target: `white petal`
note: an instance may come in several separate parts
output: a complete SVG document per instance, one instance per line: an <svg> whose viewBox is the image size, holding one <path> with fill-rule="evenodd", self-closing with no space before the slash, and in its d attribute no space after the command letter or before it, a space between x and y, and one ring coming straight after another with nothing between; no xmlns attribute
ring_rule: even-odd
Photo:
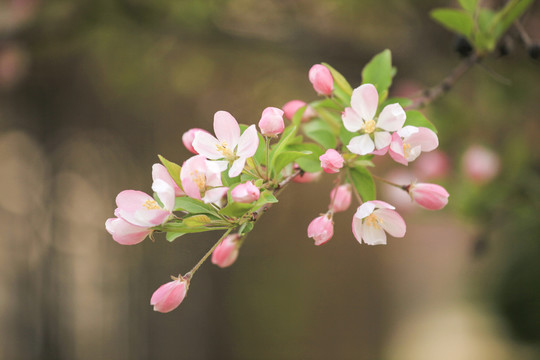
<svg viewBox="0 0 540 360"><path fill-rule="evenodd" d="M405 138L409 137L410 136L415 133L417 133L419 128L414 126L409 125L404 127L397 132L400 137Z"/></svg>
<svg viewBox="0 0 540 360"><path fill-rule="evenodd" d="M401 216L395 211L387 209L378 209L374 212L376 216L382 220L381 225L383 229L391 235L395 237L403 237L406 232L406 226L405 222Z"/></svg>
<svg viewBox="0 0 540 360"><path fill-rule="evenodd" d="M259 139L255 125L250 125L244 132L241 136L238 142L238 147L236 152L236 156L248 158L253 156L257 150L259 143Z"/></svg>
<svg viewBox="0 0 540 360"><path fill-rule="evenodd" d="M359 218L355 216L353 217L352 226L352 230L353 234L357 241L361 244L362 242L362 219Z"/></svg>
<svg viewBox="0 0 540 360"><path fill-rule="evenodd" d="M152 190L157 193L159 198L163 204L165 209L171 211L173 210L175 202L175 195L174 188L164 181L160 179L155 179L152 185Z"/></svg>
<svg viewBox="0 0 540 360"><path fill-rule="evenodd" d="M405 112L401 106L397 103L386 106L381 112L378 118L377 123L377 127L384 130L391 131L396 131L400 130L405 122L406 118Z"/></svg>
<svg viewBox="0 0 540 360"><path fill-rule="evenodd" d="M379 131L374 133L375 147L380 150L386 147L391 143L392 135L391 136L389 132L379 132Z"/></svg>
<svg viewBox="0 0 540 360"><path fill-rule="evenodd" d="M353 153L360 155L365 155L371 152L376 148L373 141L368 134L365 134L352 138L347 148Z"/></svg>
<svg viewBox="0 0 540 360"><path fill-rule="evenodd" d="M356 218L362 219L370 215L374 211L376 206L375 205L372 201L369 201L364 203L359 207L358 207L357 211L354 216Z"/></svg>
<svg viewBox="0 0 540 360"><path fill-rule="evenodd" d="M206 203L214 203L218 204L228 191L228 187L219 187L221 188L217 188L211 189L205 192L205 196L201 199Z"/></svg>
<svg viewBox="0 0 540 360"><path fill-rule="evenodd" d="M217 111L214 116L214 130L216 135L220 142L226 142L228 147L232 149L237 145L240 137L240 129L238 123L234 117L229 113L225 111Z"/></svg>
<svg viewBox="0 0 540 360"><path fill-rule="evenodd" d="M200 131L195 134L195 137L192 144L194 149L201 155L209 159L219 159L224 157L222 153L217 150L220 142L216 138L209 134L201 131Z"/></svg>
<svg viewBox="0 0 540 360"><path fill-rule="evenodd" d="M362 231L362 236L365 243L369 245L386 245L386 234L382 228L373 226L366 225L364 224Z"/></svg>
<svg viewBox="0 0 540 360"><path fill-rule="evenodd" d="M410 162L414 161L421 153L421 147L419 146L415 146L417 147L413 147L409 150L409 154L406 158L407 161Z"/></svg>
<svg viewBox="0 0 540 360"><path fill-rule="evenodd" d="M388 203L380 200L373 200L369 202L375 205L375 208L391 209L391 210L395 209L395 207Z"/></svg>
<svg viewBox="0 0 540 360"><path fill-rule="evenodd" d="M365 120L372 120L376 113L377 108L379 99L377 91L374 85L370 84L364 84L354 90L352 94L351 101L351 107Z"/></svg>
<svg viewBox="0 0 540 360"><path fill-rule="evenodd" d="M345 128L350 132L355 132L359 130L362 126L364 123L362 119L352 108L348 107L346 107L342 115L342 120Z"/></svg>
<svg viewBox="0 0 540 360"><path fill-rule="evenodd" d="M423 127L419 127L418 132L409 136L406 140L407 144L408 143L413 147L417 146L421 146L421 152L428 152L433 150L437 148L439 143L437 135L431 130L427 128Z"/></svg>
<svg viewBox="0 0 540 360"><path fill-rule="evenodd" d="M245 157L241 157L234 161L230 169L228 174L230 178L236 177L236 176L240 175L244 167L246 160L246 158Z"/></svg>

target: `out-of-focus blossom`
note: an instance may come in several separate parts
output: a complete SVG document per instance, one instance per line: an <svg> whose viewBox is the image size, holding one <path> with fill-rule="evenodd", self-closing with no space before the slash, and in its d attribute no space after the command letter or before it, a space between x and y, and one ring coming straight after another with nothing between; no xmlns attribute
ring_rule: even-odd
<svg viewBox="0 0 540 360"><path fill-rule="evenodd" d="M330 96L333 91L333 78L329 69L323 65L317 64L313 65L309 71L309 80L312 84L314 89L319 95L323 95Z"/></svg>
<svg viewBox="0 0 540 360"><path fill-rule="evenodd" d="M217 138L209 134L201 132L196 132L193 146L196 151L207 158L212 160L225 159L222 163L231 163L228 175L233 178L241 174L247 159L255 154L259 143L259 138L254 124L250 126L240 136L240 128L235 118L229 113L225 111L217 111L214 116L214 130Z"/></svg>
<svg viewBox="0 0 540 360"><path fill-rule="evenodd" d="M364 84L353 90L351 101L351 107L345 108L342 118L345 128L351 132L361 131L361 135L355 137L351 139L347 147L351 152L360 155L366 155L376 149L380 150L390 145L392 137L391 133L400 130L405 122L406 118L405 110L397 103L385 106L376 120L375 117L377 110L379 98L376 88L371 84Z"/></svg>
<svg viewBox="0 0 540 360"><path fill-rule="evenodd" d="M357 210L353 218L352 227L353 234L359 243L365 242L366 244L375 245L386 244L386 232L395 237L404 237L406 230L406 225L402 217L395 211L393 206L385 202L376 200L363 203Z"/></svg>
<svg viewBox="0 0 540 360"><path fill-rule="evenodd" d="M182 141L187 150L191 152L191 153L198 154L198 152L194 149L193 144L193 142L195 138L196 133L201 132L202 132L206 133L210 135L206 130L198 128L193 128L185 132L182 136Z"/></svg>
<svg viewBox="0 0 540 360"><path fill-rule="evenodd" d="M325 243L330 240L333 235L334 227L332 219L329 214L325 214L316 218L312 220L308 227L307 232L308 237L315 239L315 245L321 245Z"/></svg>
<svg viewBox="0 0 540 360"><path fill-rule="evenodd" d="M293 178L292 181L296 183L308 183L317 180L320 176L322 172L321 171L313 173L309 172L303 172Z"/></svg>
<svg viewBox="0 0 540 360"><path fill-rule="evenodd" d="M261 118L258 124L261 131L262 135L267 136L273 137L278 135L282 133L284 129L284 123L283 116L284 114L283 110L273 107L268 107L263 110Z"/></svg>
<svg viewBox="0 0 540 360"><path fill-rule="evenodd" d="M150 305L152 305L155 312L167 313L173 310L179 306L185 297L189 286L189 281L180 277L177 279L169 282L160 286L153 294L150 301Z"/></svg>
<svg viewBox="0 0 540 360"><path fill-rule="evenodd" d="M239 243L240 236L237 233L232 235L228 235L213 251L211 259L212 263L222 268L228 267L234 263L238 257L240 244Z"/></svg>
<svg viewBox="0 0 540 360"><path fill-rule="evenodd" d="M408 187L408 191L411 196L413 200L423 207L430 210L437 210L441 209L447 205L448 201L449 193L442 186L434 184L426 183L415 183L417 184L412 184Z"/></svg>
<svg viewBox="0 0 540 360"><path fill-rule="evenodd" d="M343 166L344 160L342 156L336 150L332 149L328 149L325 154L322 155L318 158L321 162L321 166L323 170L327 173L337 173Z"/></svg>
<svg viewBox="0 0 540 360"><path fill-rule="evenodd" d="M400 212L414 211L419 209L418 208L411 199L409 194L401 188L382 183L380 188L382 197L383 198L401 210ZM385 174L384 178L389 181L396 184L409 184L414 180L414 176L408 168L401 167L397 167Z"/></svg>
<svg viewBox="0 0 540 360"><path fill-rule="evenodd" d="M450 162L448 156L444 153L439 150L437 150L422 155L415 163L414 171L418 178L429 180L443 178L448 175L450 168Z"/></svg>
<svg viewBox="0 0 540 360"><path fill-rule="evenodd" d="M292 120L297 111L304 106L307 106L301 118L301 122L307 122L313 118L317 116L317 114L313 108L303 101L299 100L292 100L283 105L282 110L284 111L284 115L288 120Z"/></svg>
<svg viewBox="0 0 540 360"><path fill-rule="evenodd" d="M251 181L248 181L235 187L231 192L231 197L233 201L241 203L250 203L259 199L260 191Z"/></svg>
<svg viewBox="0 0 540 360"><path fill-rule="evenodd" d="M206 203L214 203L218 204L229 188L223 186L221 178L222 167L227 165L220 162L210 161L206 160L203 155L195 155L184 162L180 173L180 177L183 189L187 196L200 200L202 200Z"/></svg>
<svg viewBox="0 0 540 360"><path fill-rule="evenodd" d="M349 208L351 201L352 197L351 186L350 184L343 184L333 189L330 194L330 202L329 209L334 212L341 212L345 211Z"/></svg>
<svg viewBox="0 0 540 360"><path fill-rule="evenodd" d="M11 44L0 48L0 88L9 89L13 87L24 77L27 72L29 61L29 56L23 48L15 44Z"/></svg>
<svg viewBox="0 0 540 360"><path fill-rule="evenodd" d="M176 183L171 176L165 166L156 163L152 167L152 175L153 181L160 179L166 183L174 189L174 193L176 197L182 196L186 195L184 193ZM180 177L180 174L176 175Z"/></svg>
<svg viewBox="0 0 540 360"><path fill-rule="evenodd" d="M466 176L471 180L477 183L485 183L493 179L500 171L500 161L498 155L493 151L485 147L478 145L471 145L466 151L463 157L463 169Z"/></svg>

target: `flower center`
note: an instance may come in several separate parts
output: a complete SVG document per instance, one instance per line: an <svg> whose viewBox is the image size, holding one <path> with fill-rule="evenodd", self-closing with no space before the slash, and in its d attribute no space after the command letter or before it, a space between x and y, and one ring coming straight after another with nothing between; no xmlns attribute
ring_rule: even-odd
<svg viewBox="0 0 540 360"><path fill-rule="evenodd" d="M222 142L216 145L217 150L227 159L230 160L234 160L236 157L234 152L229 148L227 143L224 141L222 141Z"/></svg>
<svg viewBox="0 0 540 360"><path fill-rule="evenodd" d="M193 181L197 186L200 192L204 192L206 189L206 175L198 171L195 171L190 174L190 175Z"/></svg>
<svg viewBox="0 0 540 360"><path fill-rule="evenodd" d="M364 123L364 131L369 134L373 133L375 129L376 125L376 122L373 120L369 120Z"/></svg>
<svg viewBox="0 0 540 360"><path fill-rule="evenodd" d="M381 229L380 224L382 224L382 219L381 219L374 214L373 213L371 214L365 218L364 223L364 225L373 227L376 229Z"/></svg>
<svg viewBox="0 0 540 360"><path fill-rule="evenodd" d="M410 156L411 145L407 143L404 143L403 146L404 157L407 158Z"/></svg>
<svg viewBox="0 0 540 360"><path fill-rule="evenodd" d="M147 200L143 205L146 209L150 210L154 210L161 209L161 208L155 200Z"/></svg>

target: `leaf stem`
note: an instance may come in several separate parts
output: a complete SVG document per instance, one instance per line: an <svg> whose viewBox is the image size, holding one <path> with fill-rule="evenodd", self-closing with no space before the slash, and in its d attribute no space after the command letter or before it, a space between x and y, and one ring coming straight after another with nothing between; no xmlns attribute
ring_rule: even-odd
<svg viewBox="0 0 540 360"><path fill-rule="evenodd" d="M377 180L392 186L402 189L404 188L404 185L400 185L385 179L374 174L371 174L373 178L377 179Z"/></svg>

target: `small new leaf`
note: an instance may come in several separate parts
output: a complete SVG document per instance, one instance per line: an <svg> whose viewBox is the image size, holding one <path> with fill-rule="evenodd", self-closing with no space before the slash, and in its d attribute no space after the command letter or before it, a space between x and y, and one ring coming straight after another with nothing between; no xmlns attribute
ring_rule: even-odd
<svg viewBox="0 0 540 360"><path fill-rule="evenodd" d="M182 187L180 177L181 166L175 163L168 160L159 154L158 156L161 162L165 167L172 178L178 186L182 189Z"/></svg>
<svg viewBox="0 0 540 360"><path fill-rule="evenodd" d="M390 50L386 49L372 58L372 60L362 69L362 83L372 83L377 89L379 94L381 94L389 88L392 83L392 79L395 74L395 69L392 68L391 58L391 54Z"/></svg>
<svg viewBox="0 0 540 360"><path fill-rule="evenodd" d="M410 110L406 112L406 120L404 124L404 126L410 125L413 126L420 127L424 127L429 129L437 133L437 129L436 128L420 111L414 110Z"/></svg>
<svg viewBox="0 0 540 360"><path fill-rule="evenodd" d="M430 14L432 18L438 22L451 31L462 35L471 40L472 31L474 26L474 22L472 16L468 13L462 10L452 9L448 9L438 9L432 10Z"/></svg>

